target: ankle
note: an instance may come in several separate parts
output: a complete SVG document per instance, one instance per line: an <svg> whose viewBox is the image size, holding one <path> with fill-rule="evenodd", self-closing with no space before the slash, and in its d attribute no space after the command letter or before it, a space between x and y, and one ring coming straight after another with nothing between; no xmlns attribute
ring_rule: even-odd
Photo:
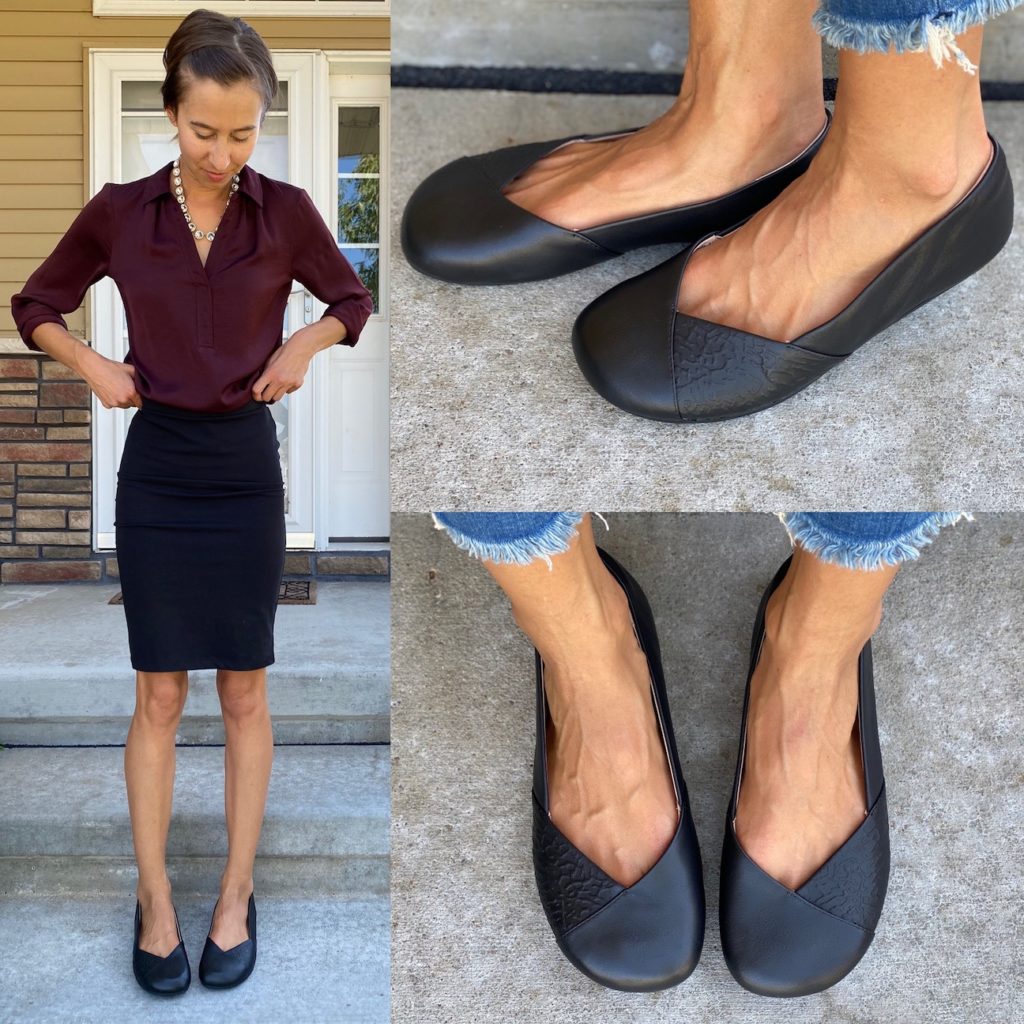
<svg viewBox="0 0 1024 1024"><path fill-rule="evenodd" d="M234 878L222 878L220 889L220 899L227 902L246 902L254 890L254 882L251 875L246 877Z"/></svg>
<svg viewBox="0 0 1024 1024"><path fill-rule="evenodd" d="M136 891L137 899L143 908L159 907L171 904L172 900L172 891L169 879L165 879L152 882L138 883Z"/></svg>
<svg viewBox="0 0 1024 1024"><path fill-rule="evenodd" d="M881 147L877 137L861 138L841 125L833 129L821 153L822 170L827 168L839 191L847 185L860 192L868 189L876 201L905 204L909 203L947 208L967 193L987 166L992 149L983 121L954 134L955 143L950 146L945 139L940 147Z"/></svg>
<svg viewBox="0 0 1024 1024"><path fill-rule="evenodd" d="M635 643L628 602L624 592L602 563L579 580L577 586L565 590L557 606L547 603L542 608L511 606L514 620L535 646L548 669L556 672L569 667L586 651Z"/></svg>

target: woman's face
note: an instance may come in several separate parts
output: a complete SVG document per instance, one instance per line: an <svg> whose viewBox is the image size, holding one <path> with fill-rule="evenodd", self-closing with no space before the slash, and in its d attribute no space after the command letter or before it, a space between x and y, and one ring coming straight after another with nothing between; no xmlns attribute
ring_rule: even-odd
<svg viewBox="0 0 1024 1024"><path fill-rule="evenodd" d="M184 183L193 191L197 189L214 194L227 193L232 175L239 172L251 156L257 142L263 109L261 95L250 85L242 81L226 87L210 79L194 79L187 86L176 113L167 107L167 116L179 131L180 163Z"/></svg>

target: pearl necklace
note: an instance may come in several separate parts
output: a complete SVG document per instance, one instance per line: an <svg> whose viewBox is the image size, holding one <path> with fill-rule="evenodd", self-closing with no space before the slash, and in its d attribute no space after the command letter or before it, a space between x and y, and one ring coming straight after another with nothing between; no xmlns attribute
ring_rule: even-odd
<svg viewBox="0 0 1024 1024"><path fill-rule="evenodd" d="M187 206L179 168L179 158L175 158L173 162L173 169L174 191L178 202L187 222L190 232L198 239L205 239L213 242L217 230L205 232L194 223ZM239 188L240 175L234 173L225 209L225 214L233 195Z"/></svg>

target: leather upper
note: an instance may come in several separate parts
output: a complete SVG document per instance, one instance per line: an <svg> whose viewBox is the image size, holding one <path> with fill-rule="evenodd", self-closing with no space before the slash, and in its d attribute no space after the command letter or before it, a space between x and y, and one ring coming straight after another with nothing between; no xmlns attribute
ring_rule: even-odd
<svg viewBox="0 0 1024 1024"><path fill-rule="evenodd" d="M541 660L537 654L537 728L533 796L533 858L539 898L561 950L579 970L606 987L634 991L649 991L666 988L685 979L695 969L703 942L705 911L700 855L674 737L652 613L639 585L610 555L599 549L603 561L626 592L641 646L648 658L656 713L664 731L671 772L681 811L675 835L655 865L631 887L620 886L570 842L551 820L548 811L546 756L547 713Z"/></svg>
<svg viewBox="0 0 1024 1024"><path fill-rule="evenodd" d="M772 406L802 390L882 330L981 268L1001 250L1010 234L1013 220L1013 188L1002 149L993 138L994 155L987 171L963 200L904 250L837 317L789 342L781 342L685 314L675 308L688 261L704 238L655 267L612 288L594 300L579 314L573 329L573 347L580 370L592 387L612 404L640 417L677 422L709 422L750 414Z"/></svg>
<svg viewBox="0 0 1024 1024"><path fill-rule="evenodd" d="M765 872L742 850L734 827L745 749L751 678L756 667L764 636L764 614L768 599L781 582L792 560L787 558L762 597L755 622L744 702L736 773L725 825L720 892L720 924L723 952L732 975L747 989L764 995L799 996L829 988L853 969L870 946L886 895L890 866L889 832L884 778L877 727L870 640L860 655L858 674L858 727L865 784L866 818L851 836L797 891L790 890Z"/></svg>
<svg viewBox="0 0 1024 1024"><path fill-rule="evenodd" d="M824 130L802 154L782 167L726 195L577 231L567 230L530 213L504 196L502 188L534 163L565 143L605 138L609 134L568 136L560 139L517 145L455 160L431 173L413 192L403 212L400 241L407 259L417 271L442 280L469 285L504 284L546 279L585 268L642 246L692 241L714 229L732 226L754 214L804 171L820 145L830 123L830 114Z"/></svg>

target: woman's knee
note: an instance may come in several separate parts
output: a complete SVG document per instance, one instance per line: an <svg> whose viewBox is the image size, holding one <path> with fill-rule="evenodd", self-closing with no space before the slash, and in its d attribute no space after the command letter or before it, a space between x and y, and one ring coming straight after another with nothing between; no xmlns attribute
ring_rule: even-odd
<svg viewBox="0 0 1024 1024"><path fill-rule="evenodd" d="M267 713L267 705L264 673L238 672L230 672L222 670L218 672L217 685L223 717L227 720L241 722Z"/></svg>
<svg viewBox="0 0 1024 1024"><path fill-rule="evenodd" d="M183 711L187 694L187 674L150 674L139 675L137 690L136 708L149 725L157 728L176 729Z"/></svg>

